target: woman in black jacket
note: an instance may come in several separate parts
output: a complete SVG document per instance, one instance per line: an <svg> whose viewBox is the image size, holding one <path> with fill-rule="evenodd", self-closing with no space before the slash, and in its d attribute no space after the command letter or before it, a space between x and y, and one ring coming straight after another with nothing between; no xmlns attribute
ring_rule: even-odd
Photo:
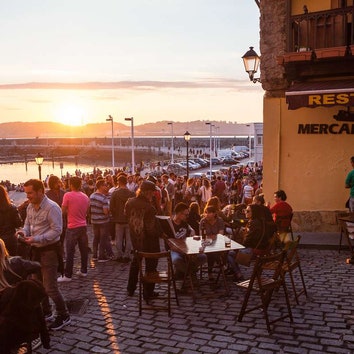
<svg viewBox="0 0 354 354"><path fill-rule="evenodd" d="M4 186L0 185L0 237L5 243L7 249L10 255L13 256L17 255L17 239L15 235L17 228L22 226L22 221L16 206L11 203L9 196Z"/></svg>
<svg viewBox="0 0 354 354"><path fill-rule="evenodd" d="M238 251L242 253L251 253L253 257L265 255L269 250L270 242L275 230L275 226L274 223L267 221L265 211L262 205L251 204L246 207L245 213L248 220L246 227L244 231L244 237L242 243L246 248ZM238 264L235 259L237 252L231 250L228 254L228 261L230 269L230 273L234 275L234 281L238 282L244 280Z"/></svg>

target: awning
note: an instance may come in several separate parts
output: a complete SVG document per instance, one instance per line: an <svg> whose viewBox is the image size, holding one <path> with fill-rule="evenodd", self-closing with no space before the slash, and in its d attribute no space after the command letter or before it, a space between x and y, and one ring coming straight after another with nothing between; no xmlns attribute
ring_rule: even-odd
<svg viewBox="0 0 354 354"><path fill-rule="evenodd" d="M289 109L293 110L304 107L314 108L319 107L341 106L345 107L350 106L354 106L354 80L337 80L335 81L307 82L295 83L287 90L285 94Z"/></svg>

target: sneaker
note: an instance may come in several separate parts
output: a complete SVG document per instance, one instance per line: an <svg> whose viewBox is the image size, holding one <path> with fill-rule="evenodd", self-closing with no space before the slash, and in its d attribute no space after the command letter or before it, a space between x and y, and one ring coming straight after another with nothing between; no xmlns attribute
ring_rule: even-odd
<svg viewBox="0 0 354 354"><path fill-rule="evenodd" d="M80 277L87 277L87 271L86 273L82 272L80 270L76 272L76 276L77 275Z"/></svg>
<svg viewBox="0 0 354 354"><path fill-rule="evenodd" d="M37 338L33 340L32 340L31 344L32 350L38 349L42 344L40 337Z"/></svg>
<svg viewBox="0 0 354 354"><path fill-rule="evenodd" d="M64 316L60 315L58 315L55 319L55 321L50 325L49 326L49 330L58 330L71 323L71 320L69 315Z"/></svg>
<svg viewBox="0 0 354 354"><path fill-rule="evenodd" d="M61 276L57 278L57 281L60 282L69 282L73 279L68 277L67 277L64 275L65 276Z"/></svg>
<svg viewBox="0 0 354 354"><path fill-rule="evenodd" d="M52 321L54 319L54 315L53 312L48 312L50 313L44 314L44 316L46 321Z"/></svg>
<svg viewBox="0 0 354 354"><path fill-rule="evenodd" d="M97 261L98 259L97 255L93 255L92 259L93 261Z"/></svg>
<svg viewBox="0 0 354 354"><path fill-rule="evenodd" d="M98 261L100 263L106 262L110 260L110 258L99 258Z"/></svg>

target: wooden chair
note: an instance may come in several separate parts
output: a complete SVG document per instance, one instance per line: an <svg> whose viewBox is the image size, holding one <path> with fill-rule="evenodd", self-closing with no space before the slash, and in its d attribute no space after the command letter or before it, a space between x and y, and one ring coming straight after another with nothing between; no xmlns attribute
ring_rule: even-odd
<svg viewBox="0 0 354 354"><path fill-rule="evenodd" d="M250 279L237 284L237 286L246 290L246 292L238 319L241 322L245 314L246 314L257 309L262 309L268 331L271 332L270 325L289 316L291 322L293 322L292 314L287 290L283 275L283 266L286 255L285 250L277 254L257 258L253 270L252 274ZM284 290L284 294L287 307L288 313L270 321L268 313L268 308L272 299L273 293L278 290L281 286ZM248 309L248 303L252 292L254 292L261 298L261 303L253 307ZM273 269L266 268L268 264L273 264L277 266ZM270 271L273 274L269 274Z"/></svg>
<svg viewBox="0 0 354 354"><path fill-rule="evenodd" d="M276 223L278 228L278 232L281 233L287 233L291 235L291 240L294 241L292 226L293 213L289 214L291 215L285 216L277 216Z"/></svg>
<svg viewBox="0 0 354 354"><path fill-rule="evenodd" d="M301 235L298 235L295 241L287 243L284 248L286 252L286 258L283 267L284 277L288 273L290 278L295 298L297 304L299 304L298 297L303 294L307 297L307 292L303 274L302 270L299 256L297 251L299 243L301 239ZM293 272L298 268L302 284L302 288L300 292L297 292L294 281Z"/></svg>
<svg viewBox="0 0 354 354"><path fill-rule="evenodd" d="M171 286L173 286L177 306L179 306L176 285L174 277L174 272L171 258L170 251L163 252L155 253L137 252L139 267L139 315L141 315L143 309L167 310L170 317L171 315ZM167 296L160 296L156 301L162 302L167 300L167 306L161 305L155 305L153 306L149 304L149 299L145 300L149 307L143 307L143 289L144 285L149 284L161 284L163 283L167 284ZM154 272L148 272L143 264L145 260L157 260L155 261L165 260L165 263L160 262L160 267L162 263L166 267L165 270L158 270Z"/></svg>

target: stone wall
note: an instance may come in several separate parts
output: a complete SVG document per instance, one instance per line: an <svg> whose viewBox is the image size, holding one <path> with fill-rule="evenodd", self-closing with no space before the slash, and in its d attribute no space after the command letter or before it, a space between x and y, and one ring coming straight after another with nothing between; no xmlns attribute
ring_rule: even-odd
<svg viewBox="0 0 354 354"><path fill-rule="evenodd" d="M283 66L279 65L276 60L277 56L285 54L286 45L287 11L287 0L262 0L260 3L260 10L261 14L260 19L260 35L261 65L261 74L262 88L266 91L265 95L269 97L283 97L285 88L287 87L287 81L284 75L284 70Z"/></svg>
<svg viewBox="0 0 354 354"><path fill-rule="evenodd" d="M292 224L293 232L339 232L339 227L336 220L336 211L298 211L294 213ZM346 210L341 210L339 212L343 212Z"/></svg>

